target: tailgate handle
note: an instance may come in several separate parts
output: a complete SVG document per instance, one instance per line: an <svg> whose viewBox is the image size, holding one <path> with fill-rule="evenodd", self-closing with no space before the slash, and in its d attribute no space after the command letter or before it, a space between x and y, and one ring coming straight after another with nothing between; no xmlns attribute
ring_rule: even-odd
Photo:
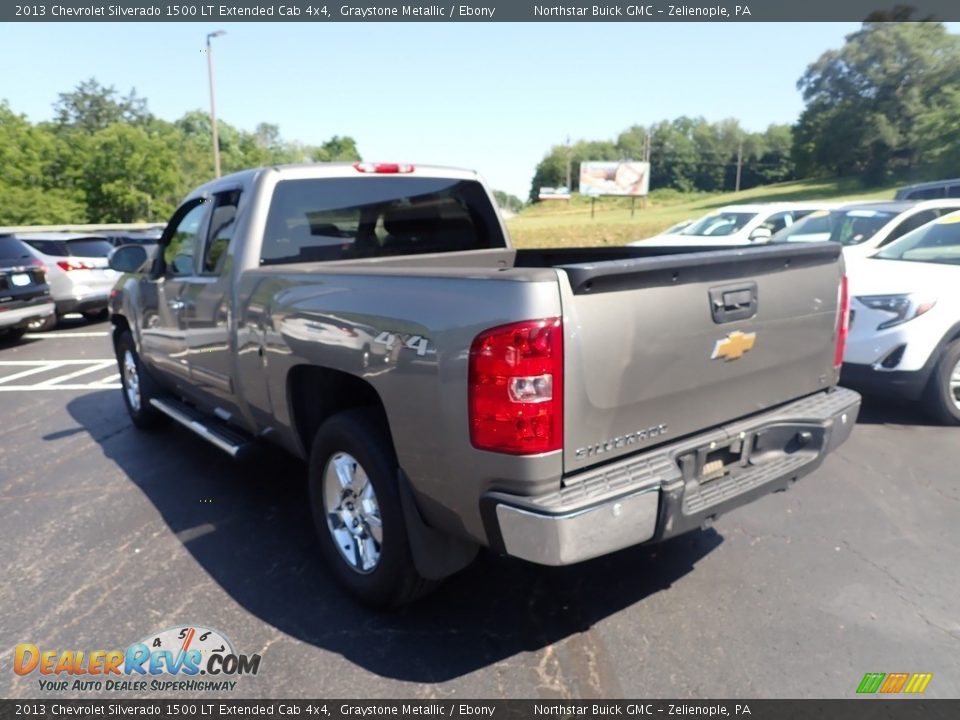
<svg viewBox="0 0 960 720"><path fill-rule="evenodd" d="M757 286L755 282L716 287L709 290L709 296L712 316L715 323L725 323L750 318L756 315L758 306Z"/></svg>

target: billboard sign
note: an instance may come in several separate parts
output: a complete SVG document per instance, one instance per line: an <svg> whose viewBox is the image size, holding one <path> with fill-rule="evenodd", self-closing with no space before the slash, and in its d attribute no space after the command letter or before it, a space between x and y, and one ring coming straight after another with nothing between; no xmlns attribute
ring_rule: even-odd
<svg viewBox="0 0 960 720"><path fill-rule="evenodd" d="M613 161L611 162L582 162L580 166L580 193L586 195L647 196L649 189L650 162Z"/></svg>

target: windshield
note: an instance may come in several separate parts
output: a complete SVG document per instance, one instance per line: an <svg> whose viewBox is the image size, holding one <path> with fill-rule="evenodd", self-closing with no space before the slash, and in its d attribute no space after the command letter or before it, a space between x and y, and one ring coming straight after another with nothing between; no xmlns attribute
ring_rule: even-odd
<svg viewBox="0 0 960 720"><path fill-rule="evenodd" d="M716 212L692 223L677 234L685 236L724 236L732 234L740 230L752 219L756 217L756 213L736 212Z"/></svg>
<svg viewBox="0 0 960 720"><path fill-rule="evenodd" d="M846 246L856 245L867 241L881 228L897 215L895 213L866 209L823 210L812 213L799 221L776 234L774 240L778 242L808 242L829 241L838 242Z"/></svg>
<svg viewBox="0 0 960 720"><path fill-rule="evenodd" d="M905 235L872 257L876 258L948 264L960 264L960 214L953 214L941 220L923 226Z"/></svg>

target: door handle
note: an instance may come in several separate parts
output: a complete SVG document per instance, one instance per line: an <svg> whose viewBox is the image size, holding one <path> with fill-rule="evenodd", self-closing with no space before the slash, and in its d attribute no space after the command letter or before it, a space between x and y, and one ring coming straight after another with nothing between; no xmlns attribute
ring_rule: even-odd
<svg viewBox="0 0 960 720"><path fill-rule="evenodd" d="M167 304L170 309L175 312L179 312L181 310L185 307L185 303L178 299L168 300Z"/></svg>
<svg viewBox="0 0 960 720"><path fill-rule="evenodd" d="M709 297L712 315L714 322L720 324L753 317L757 313L758 305L758 298L757 285L754 281L737 285L728 285L709 289Z"/></svg>

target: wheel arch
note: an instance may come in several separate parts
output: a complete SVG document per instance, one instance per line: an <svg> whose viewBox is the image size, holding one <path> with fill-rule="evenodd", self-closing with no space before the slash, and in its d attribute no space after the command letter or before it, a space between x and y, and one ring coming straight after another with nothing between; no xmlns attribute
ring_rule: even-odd
<svg viewBox="0 0 960 720"><path fill-rule="evenodd" d="M383 402L377 390L367 381L355 375L330 368L311 365L296 365L287 373L286 394L292 429L305 457L309 456L313 440L321 424L335 414L351 409L367 407L373 409L383 424L393 448L389 422Z"/></svg>

